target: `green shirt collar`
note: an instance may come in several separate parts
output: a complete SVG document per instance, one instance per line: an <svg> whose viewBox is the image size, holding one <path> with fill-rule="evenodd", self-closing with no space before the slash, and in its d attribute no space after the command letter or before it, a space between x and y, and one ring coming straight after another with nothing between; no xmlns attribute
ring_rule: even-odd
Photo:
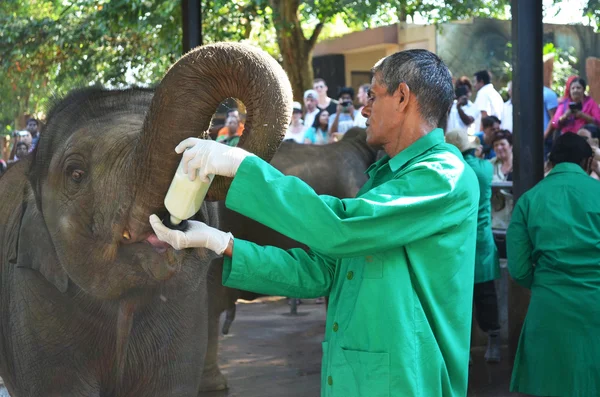
<svg viewBox="0 0 600 397"><path fill-rule="evenodd" d="M365 172L370 175L378 170L386 164L388 164L393 173L398 170L410 160L437 145L444 142L444 134L442 128L437 128L419 139L407 148L402 151L392 158L386 155L369 167Z"/></svg>
<svg viewBox="0 0 600 397"><path fill-rule="evenodd" d="M550 175L561 173L578 173L585 174L587 175L580 165L574 163L568 162L563 162L554 166L549 174Z"/></svg>

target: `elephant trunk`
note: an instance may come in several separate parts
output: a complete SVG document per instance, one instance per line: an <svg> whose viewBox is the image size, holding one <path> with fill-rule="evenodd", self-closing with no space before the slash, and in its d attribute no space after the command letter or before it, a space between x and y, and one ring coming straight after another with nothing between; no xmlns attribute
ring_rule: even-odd
<svg viewBox="0 0 600 397"><path fill-rule="evenodd" d="M212 116L221 102L230 97L238 98L245 104L247 111L244 133L239 142L239 146L269 161L275 153L290 122L292 97L291 87L286 74L273 58L261 50L251 46L237 43L220 43L196 48L185 55L171 67L157 88L145 120L142 133L134 151L132 168L135 173L135 187L133 207L130 212L129 227L133 235L137 236L149 232L148 216L164 207L163 201L181 157L175 153L174 148L182 140L189 137L200 137L210 127ZM211 200L221 200L225 198L231 179L216 177L206 197Z"/></svg>

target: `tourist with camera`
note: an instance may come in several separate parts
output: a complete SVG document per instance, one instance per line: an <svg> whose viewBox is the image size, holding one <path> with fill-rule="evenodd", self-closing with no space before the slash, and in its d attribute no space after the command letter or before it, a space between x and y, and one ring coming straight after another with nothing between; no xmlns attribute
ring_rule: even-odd
<svg viewBox="0 0 600 397"><path fill-rule="evenodd" d="M558 107L552 120L552 128L547 130L545 138L551 135L561 135L567 132L576 133L586 124L591 124L600 125L600 109L595 101L589 96L585 95L586 85L585 80L577 76L571 76L567 82L564 96L559 103Z"/></svg>
<svg viewBox="0 0 600 397"><path fill-rule="evenodd" d="M354 90L350 87L343 87L338 95L339 101L336 108L336 113L331 115L329 119L329 131L330 135L334 141L341 139L341 136L353 126L355 117L358 113L353 104L354 94Z"/></svg>

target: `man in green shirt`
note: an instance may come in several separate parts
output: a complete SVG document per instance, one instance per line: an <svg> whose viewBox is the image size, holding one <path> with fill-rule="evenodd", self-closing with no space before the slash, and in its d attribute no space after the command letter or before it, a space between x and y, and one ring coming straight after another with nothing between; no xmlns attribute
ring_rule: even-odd
<svg viewBox="0 0 600 397"><path fill-rule="evenodd" d="M436 55L425 50L408 50L388 56L375 65L368 103L362 111L367 123L367 143L382 147L387 155L367 170L370 178L355 198L340 199L316 194L314 190L297 178L283 175L264 161L242 150L192 138L184 141L175 150L182 155L191 179L197 176L207 181L210 173L234 178L225 202L228 207L310 247L309 251L259 246L195 221L186 233L167 229L154 215L149 219L158 237L176 248L203 247L225 255L223 283L228 286L269 294L307 298L330 296L322 359L321 396L423 396L466 396L467 384L475 249L479 192L476 176L456 148L445 143L442 129L453 99L452 81L448 69Z"/></svg>
<svg viewBox="0 0 600 397"><path fill-rule="evenodd" d="M552 170L543 180L520 197L514 209L507 235L508 269L512 278L522 286L531 290L531 299L521 334L513 369L510 391L537 396L586 397L600 395L600 273L600 182L589 176L592 167L593 153L585 139L572 133L566 133L557 139L549 155Z"/></svg>

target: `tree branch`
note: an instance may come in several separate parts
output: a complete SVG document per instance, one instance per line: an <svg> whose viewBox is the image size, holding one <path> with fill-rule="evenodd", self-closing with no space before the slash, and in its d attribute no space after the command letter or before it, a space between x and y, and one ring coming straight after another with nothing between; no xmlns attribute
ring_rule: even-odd
<svg viewBox="0 0 600 397"><path fill-rule="evenodd" d="M313 49L315 45L319 35L324 27L324 23L323 22L319 22L316 26L311 36L308 40L309 51Z"/></svg>

